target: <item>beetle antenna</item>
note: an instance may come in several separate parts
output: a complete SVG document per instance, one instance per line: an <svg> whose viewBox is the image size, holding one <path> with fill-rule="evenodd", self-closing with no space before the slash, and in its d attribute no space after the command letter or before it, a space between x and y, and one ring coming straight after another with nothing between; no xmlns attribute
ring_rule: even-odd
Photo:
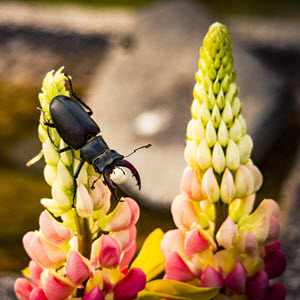
<svg viewBox="0 0 300 300"><path fill-rule="evenodd" d="M133 154L138 150L145 148L146 149L152 146L151 144L146 144L148 145L145 145L135 149L134 151L124 157L124 158L128 157Z"/></svg>
<svg viewBox="0 0 300 300"><path fill-rule="evenodd" d="M100 179L101 175L101 173L98 178L95 180L94 181L91 187L92 191L95 187L95 183Z"/></svg>

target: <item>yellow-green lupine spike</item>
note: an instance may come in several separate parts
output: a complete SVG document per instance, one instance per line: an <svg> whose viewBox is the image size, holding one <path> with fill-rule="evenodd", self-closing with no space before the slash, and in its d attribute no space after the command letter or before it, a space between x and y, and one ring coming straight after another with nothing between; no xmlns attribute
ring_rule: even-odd
<svg viewBox="0 0 300 300"><path fill-rule="evenodd" d="M223 174L223 175L220 188L220 196L223 202L228 204L234 199L235 193L235 189L234 180L231 172L227 169L226 169Z"/></svg>
<svg viewBox="0 0 300 300"><path fill-rule="evenodd" d="M191 114L194 119L198 119L200 115L200 104L198 100L196 99L194 99L192 103L191 110Z"/></svg>
<svg viewBox="0 0 300 300"><path fill-rule="evenodd" d="M217 96L216 102L218 106L218 107L221 111L224 107L225 105L225 100L224 96L223 89L221 88Z"/></svg>
<svg viewBox="0 0 300 300"><path fill-rule="evenodd" d="M46 181L48 185L52 186L54 182L57 178L57 168L56 166L52 166L47 164L44 169L44 175L45 181Z"/></svg>
<svg viewBox="0 0 300 300"><path fill-rule="evenodd" d="M204 101L200 107L200 111L199 111L201 119L204 125L206 125L209 121L211 117L211 114L205 102Z"/></svg>
<svg viewBox="0 0 300 300"><path fill-rule="evenodd" d="M206 102L207 100L207 106L209 110L213 110L211 109L213 108L216 101L213 90L211 84L209 87L208 96Z"/></svg>
<svg viewBox="0 0 300 300"><path fill-rule="evenodd" d="M238 97L234 97L232 104L232 114L236 117L238 117L239 113L240 115L241 110L241 106L240 99Z"/></svg>
<svg viewBox="0 0 300 300"><path fill-rule="evenodd" d="M251 137L248 135L243 135L245 136L241 137L237 145L240 157L240 163L243 164L247 163L250 157L251 151L252 151L253 143Z"/></svg>
<svg viewBox="0 0 300 300"><path fill-rule="evenodd" d="M72 188L72 187L74 183L73 177L69 172L67 168L61 160L58 162L57 169L57 176L60 183L63 188L67 190Z"/></svg>
<svg viewBox="0 0 300 300"><path fill-rule="evenodd" d="M240 123L242 131L242 135L243 137L246 133L247 127L246 122L242 115L240 114L238 117L238 119Z"/></svg>
<svg viewBox="0 0 300 300"><path fill-rule="evenodd" d="M226 152L226 167L231 170L236 170L239 166L240 163L239 152L238 148L236 144L233 140L229 140Z"/></svg>
<svg viewBox="0 0 300 300"><path fill-rule="evenodd" d="M195 140L199 142L203 140L205 137L205 130L200 119L200 118L196 119L191 119L187 127L187 138L191 140Z"/></svg>
<svg viewBox="0 0 300 300"><path fill-rule="evenodd" d="M249 170L245 165L239 165L235 174L235 185L236 191L235 198L245 198L249 195L253 193L254 187L254 183L251 172Z"/></svg>
<svg viewBox="0 0 300 300"><path fill-rule="evenodd" d="M197 155L198 143L195 141L190 141L188 140L186 145L184 153L184 157L187 163L192 167L197 167L198 165L197 159Z"/></svg>

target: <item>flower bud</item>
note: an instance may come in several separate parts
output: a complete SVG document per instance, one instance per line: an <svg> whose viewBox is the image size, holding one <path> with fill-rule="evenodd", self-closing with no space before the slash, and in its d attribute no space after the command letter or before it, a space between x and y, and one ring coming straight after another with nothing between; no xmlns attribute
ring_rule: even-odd
<svg viewBox="0 0 300 300"><path fill-rule="evenodd" d="M247 167L250 172L252 176L253 186L253 190L254 192L258 191L262 184L263 180L262 175L259 170L253 163L249 161L245 166Z"/></svg>
<svg viewBox="0 0 300 300"><path fill-rule="evenodd" d="M66 211L70 209L71 209L71 207L72 197L69 196L60 185L59 180L55 180L52 186L52 188L51 190L53 199L55 200L58 205L58 209L59 208L62 210Z"/></svg>
<svg viewBox="0 0 300 300"><path fill-rule="evenodd" d="M183 230L188 229L190 229L190 226L194 223L198 224L198 218L193 205L192 201L189 200L185 198L181 195L178 195L173 201L171 208L171 210L173 218L175 224L178 228Z"/></svg>
<svg viewBox="0 0 300 300"><path fill-rule="evenodd" d="M201 287L211 288L216 287L222 287L224 282L223 278L220 272L219 272L212 267L208 265L205 269L201 276Z"/></svg>
<svg viewBox="0 0 300 300"><path fill-rule="evenodd" d="M201 191L201 186L195 168L192 168L188 165L184 171L181 181L180 189L182 194L186 196L188 198L195 201L199 201L204 199L203 195Z"/></svg>
<svg viewBox="0 0 300 300"><path fill-rule="evenodd" d="M222 120L221 119L220 125L218 131L218 141L221 146L224 147L227 145L229 138L227 127L224 121Z"/></svg>
<svg viewBox="0 0 300 300"><path fill-rule="evenodd" d="M212 164L215 171L220 174L224 171L225 167L225 159L224 152L220 144L217 142L214 147L213 149L212 158Z"/></svg>
<svg viewBox="0 0 300 300"><path fill-rule="evenodd" d="M227 218L223 223L218 231L216 235L217 243L218 241L219 246L223 246L224 248L229 250L235 242L237 234L237 227L229 216Z"/></svg>
<svg viewBox="0 0 300 300"><path fill-rule="evenodd" d="M278 283L274 283L271 287L269 287L267 294L264 298L264 300L284 300L286 297L286 289L284 285L280 282L276 282Z"/></svg>
<svg viewBox="0 0 300 300"><path fill-rule="evenodd" d="M212 164L211 151L206 140L205 139L201 141L197 149L197 153L196 155L198 164L202 170L205 170L211 167Z"/></svg>
<svg viewBox="0 0 300 300"><path fill-rule="evenodd" d="M249 135L245 135L241 137L237 144L239 154L240 158L240 163L243 164L244 164L249 160L251 152L253 147L253 143L251 138ZM242 131L242 126L241 129Z"/></svg>
<svg viewBox="0 0 300 300"><path fill-rule="evenodd" d="M240 163L239 157L239 153L238 148L236 144L233 140L229 140L226 152L226 167L230 170L236 170L238 167Z"/></svg>
<svg viewBox="0 0 300 300"><path fill-rule="evenodd" d="M94 204L92 199L84 185L81 183L79 183L78 186L76 196L76 209L78 214L83 217L88 217L92 216L93 212L93 204Z"/></svg>
<svg viewBox="0 0 300 300"><path fill-rule="evenodd" d="M200 118L196 119L191 119L187 126L187 137L191 140L195 140L198 142L199 142L205 138L205 130L203 126Z"/></svg>
<svg viewBox="0 0 300 300"><path fill-rule="evenodd" d="M235 117L237 117L239 114L241 110L241 106L240 99L238 97L234 97L231 107L232 107L232 112Z"/></svg>
<svg viewBox="0 0 300 300"><path fill-rule="evenodd" d="M246 295L251 299L258 299L256 300L264 299L264 297L267 293L269 284L269 280L267 274L262 270L247 279L246 286Z"/></svg>
<svg viewBox="0 0 300 300"><path fill-rule="evenodd" d="M206 126L206 124L210 121L211 117L211 115L209 109L207 107L206 102L203 102L200 107L200 109L199 114L203 125Z"/></svg>
<svg viewBox="0 0 300 300"><path fill-rule="evenodd" d="M200 104L198 100L199 99L194 99L192 103L191 110L192 117L195 119L199 119L198 118L200 115ZM201 119L200 120L201 122Z"/></svg>
<svg viewBox="0 0 300 300"><path fill-rule="evenodd" d="M35 261L31 260L29 264L30 277L32 282L35 286L40 287L42 286L41 279L41 275L44 270L43 268L38 265Z"/></svg>
<svg viewBox="0 0 300 300"><path fill-rule="evenodd" d="M218 127L220 124L221 118L219 109L216 103L213 108L211 119L213 124L215 128L219 128Z"/></svg>
<svg viewBox="0 0 300 300"><path fill-rule="evenodd" d="M44 169L44 175L45 181L46 181L48 185L52 186L54 182L57 178L57 167L55 166L51 166L47 164Z"/></svg>
<svg viewBox="0 0 300 300"><path fill-rule="evenodd" d="M241 126L238 120L239 119L235 119L234 123L232 125L229 130L229 138L234 141L237 142L241 138L242 134Z"/></svg>
<svg viewBox="0 0 300 300"><path fill-rule="evenodd" d="M225 100L225 106L223 110L221 115L221 119L225 122L226 125L231 125L233 117L232 112L232 110L229 102Z"/></svg>
<svg viewBox="0 0 300 300"><path fill-rule="evenodd" d="M235 188L234 181L233 177L231 173L228 169L225 169L225 171L223 174L223 175L220 188L220 196L223 202L229 204L233 199L235 195Z"/></svg>
<svg viewBox="0 0 300 300"><path fill-rule="evenodd" d="M102 181L99 180L98 181L96 177L92 176L89 179L89 185L92 186L94 182L94 189L92 189L91 188L90 193L93 203L93 209L99 209L107 205L110 200L111 194L107 187L104 185Z"/></svg>
<svg viewBox="0 0 300 300"><path fill-rule="evenodd" d="M213 124L211 120L208 121L206 128L206 138L207 144L209 147L213 147L215 144L217 140L217 137L215 129Z"/></svg>
<svg viewBox="0 0 300 300"><path fill-rule="evenodd" d="M56 245L60 246L64 245L67 240L71 239L72 235L71 231L68 229L61 223L57 221L51 216L49 212L45 210L41 214L39 220L40 230L44 237L51 242Z"/></svg>
<svg viewBox="0 0 300 300"><path fill-rule="evenodd" d="M66 167L61 160L58 162L57 169L57 176L60 184L63 188L67 190L68 189L72 188L72 187L74 183L74 179L71 175Z"/></svg>
<svg viewBox="0 0 300 300"><path fill-rule="evenodd" d="M236 292L240 294L244 294L245 292L247 276L247 272L244 266L239 262L237 262L232 272L226 277L224 282L225 286L229 287L230 288Z"/></svg>
<svg viewBox="0 0 300 300"><path fill-rule="evenodd" d="M212 203L218 201L220 196L219 187L218 183L215 176L212 167L205 172L205 173L202 179L201 186L202 192L205 197Z"/></svg>
<svg viewBox="0 0 300 300"><path fill-rule="evenodd" d="M188 140L185 148L184 155L185 160L191 167L195 167L198 165L197 160L197 154L198 144L195 140L191 141Z"/></svg>
<svg viewBox="0 0 300 300"><path fill-rule="evenodd" d="M31 292L30 296L30 300L48 300L44 292L41 288L36 288Z"/></svg>
<svg viewBox="0 0 300 300"><path fill-rule="evenodd" d="M74 160L73 157L72 151L70 149L69 151L65 151L61 153L60 154L60 158L64 165L68 167L72 165ZM61 138L60 143L60 149L62 149L68 146Z"/></svg>
<svg viewBox="0 0 300 300"><path fill-rule="evenodd" d="M277 277L283 273L285 271L287 264L286 258L283 252L279 249L276 249L272 251L266 254L267 255L263 258L264 260L265 266L265 270L269 278L272 279Z"/></svg>
<svg viewBox="0 0 300 300"><path fill-rule="evenodd" d="M49 137L43 144L43 150L46 163L52 166L56 166L58 163L60 159L60 157L58 153L53 147L49 139Z"/></svg>
<svg viewBox="0 0 300 300"><path fill-rule="evenodd" d="M243 165L239 165L235 175L235 187L236 189L235 198L245 198L249 195L253 193L253 186L254 188L252 176L250 172L247 167Z"/></svg>

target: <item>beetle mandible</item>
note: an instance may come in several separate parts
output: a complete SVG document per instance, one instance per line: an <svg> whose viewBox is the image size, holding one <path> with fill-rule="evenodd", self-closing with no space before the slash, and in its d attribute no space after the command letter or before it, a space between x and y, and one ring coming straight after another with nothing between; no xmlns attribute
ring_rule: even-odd
<svg viewBox="0 0 300 300"><path fill-rule="evenodd" d="M122 201L117 197L116 190L116 186L111 182L110 175L116 167L124 167L129 169L136 180L140 190L141 186L141 180L138 172L131 163L124 159L124 156L109 148L102 136L98 135L100 132L100 128L90 116L94 113L89 106L74 93L71 80L65 72L65 75L70 85L71 94L76 100L63 95L59 95L53 98L50 103L49 109L52 122L47 121L44 114L44 125L48 126L47 130L49 138L54 148L60 153L71 149L80 150L80 156L81 160L74 174L74 186L75 188L74 199L77 187L77 179L85 161L92 165L97 173L103 174L104 182L108 187L115 199ZM50 136L49 127L55 128L61 137L68 146L61 149L57 148ZM148 144L134 150L130 155L139 149L144 148L148 148L152 144Z"/></svg>

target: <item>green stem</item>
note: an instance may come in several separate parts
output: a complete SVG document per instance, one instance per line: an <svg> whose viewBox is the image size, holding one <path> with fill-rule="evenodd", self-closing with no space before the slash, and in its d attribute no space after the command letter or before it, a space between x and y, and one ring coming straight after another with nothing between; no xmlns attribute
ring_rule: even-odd
<svg viewBox="0 0 300 300"><path fill-rule="evenodd" d="M228 211L229 205L221 201L217 201L219 202L215 203L215 229L214 233L216 237L216 235L221 226L228 216Z"/></svg>
<svg viewBox="0 0 300 300"><path fill-rule="evenodd" d="M90 230L89 224L89 220L90 219L81 217L75 211L75 216L74 214L76 226L78 238L78 252L82 254L86 258L90 259L91 250L92 242L92 234Z"/></svg>

